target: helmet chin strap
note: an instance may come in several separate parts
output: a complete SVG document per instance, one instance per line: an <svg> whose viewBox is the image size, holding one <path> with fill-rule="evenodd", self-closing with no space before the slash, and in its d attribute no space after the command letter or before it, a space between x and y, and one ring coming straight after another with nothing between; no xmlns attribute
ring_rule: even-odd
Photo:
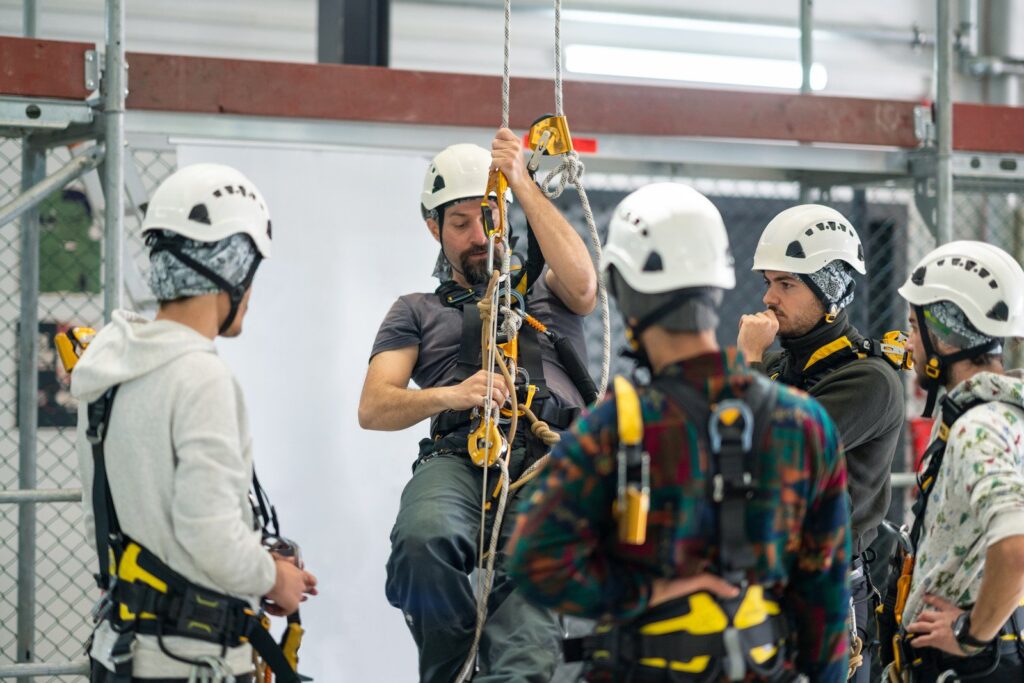
<svg viewBox="0 0 1024 683"><path fill-rule="evenodd" d="M955 363L961 360L974 358L985 353L992 352L1000 346L1000 341L994 338L985 343L950 354L940 354L933 344L927 326L924 307L919 305L913 307L918 323L918 328L925 354L924 375L921 379L921 385L927 392L926 404L922 416L931 418L936 404L939 389L945 386L948 380L948 370Z"/></svg>
<svg viewBox="0 0 1024 683"><path fill-rule="evenodd" d="M825 307L826 311L823 317L824 322L831 325L835 322L841 310L837 303L830 302L824 292L813 280L809 275L801 273L797 275L812 291ZM848 286L839 298L840 301L844 300L852 293L856 286L856 282L851 279Z"/></svg>
<svg viewBox="0 0 1024 683"><path fill-rule="evenodd" d="M634 319L626 319L627 340L631 350L623 354L635 360L640 367L651 369L650 360L641 342L641 333L681 306L688 300L702 296L703 292L699 289L694 288L681 290L636 322L630 322Z"/></svg>

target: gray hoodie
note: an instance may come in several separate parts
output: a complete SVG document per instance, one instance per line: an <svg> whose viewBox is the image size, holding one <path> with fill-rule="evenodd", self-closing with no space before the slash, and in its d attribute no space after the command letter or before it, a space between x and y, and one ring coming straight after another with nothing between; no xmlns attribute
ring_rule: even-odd
<svg viewBox="0 0 1024 683"><path fill-rule="evenodd" d="M262 547L247 497L253 468L248 421L241 389L211 340L188 327L169 321L149 321L128 311L116 311L111 322L98 333L72 373L72 393L80 402L78 448L83 489L87 539L94 542L91 496L94 457L85 436L85 406L115 384L120 386L111 414L105 452L112 496L123 531L189 580L219 592L248 600L254 605L273 588L275 573L274 561ZM161 654L155 638L140 636L135 651L134 676L187 678L192 667ZM181 638L164 638L164 644L172 653L193 659L201 655L219 655L219 646ZM110 650L116 636L106 622L97 631L91 655L111 669ZM228 652L227 661L236 674L252 670L250 646L241 646Z"/></svg>
<svg viewBox="0 0 1024 683"><path fill-rule="evenodd" d="M976 602L984 571L985 556L989 547L1010 536L1024 535L1024 383L1017 372L1002 374L981 372L954 387L949 395L962 406L981 399L986 402L967 411L951 426L944 458L926 507L924 526L918 550L910 592L903 615L904 625L913 622L924 607L923 598L927 592L965 608ZM932 438L937 436L938 421Z"/></svg>

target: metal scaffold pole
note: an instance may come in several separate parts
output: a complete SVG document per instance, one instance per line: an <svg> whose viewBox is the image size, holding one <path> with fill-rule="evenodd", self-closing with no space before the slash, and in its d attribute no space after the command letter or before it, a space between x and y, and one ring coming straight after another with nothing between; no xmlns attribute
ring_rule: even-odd
<svg viewBox="0 0 1024 683"><path fill-rule="evenodd" d="M38 350L39 252L40 239L38 207L33 207L22 215L20 230L20 310L18 344L18 378L19 488L23 490L36 488L37 468L38 374L37 366ZM18 531L17 594L17 662L31 662L34 658L36 599L36 509L33 501L19 504ZM44 178L46 169L46 150L26 141L23 147L22 166L22 188L25 192ZM31 679L21 678L18 683L29 683Z"/></svg>
<svg viewBox="0 0 1024 683"><path fill-rule="evenodd" d="M106 155L102 172L105 200L104 262L104 320L109 321L113 311L121 306L122 298L123 235L125 194L125 130L124 126L127 85L127 66L125 58L125 0L107 0L107 40L105 70L103 82L104 117L104 137L106 145Z"/></svg>
<svg viewBox="0 0 1024 683"><path fill-rule="evenodd" d="M800 47L801 69L802 75L800 93L805 94L811 93L811 71L813 63L813 0L800 0Z"/></svg>
<svg viewBox="0 0 1024 683"><path fill-rule="evenodd" d="M952 152L953 118L952 84L953 76L953 41L951 0L938 0L936 67L936 132L937 136L936 179L936 199L937 203L936 234L937 245L952 241L953 198L953 165Z"/></svg>

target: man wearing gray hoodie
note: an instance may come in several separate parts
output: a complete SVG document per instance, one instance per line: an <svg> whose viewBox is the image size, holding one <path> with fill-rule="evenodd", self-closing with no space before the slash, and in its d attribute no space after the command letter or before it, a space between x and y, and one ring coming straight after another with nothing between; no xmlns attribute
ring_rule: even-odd
<svg viewBox="0 0 1024 683"><path fill-rule="evenodd" d="M78 445L88 539L103 548L108 542L94 527L118 526L125 536L191 585L243 602L257 612L264 597L274 605L268 611L282 615L294 612L306 594L316 594L316 579L295 561L272 554L264 547L258 516L248 500L253 464L247 413L239 384L215 349L215 337L240 335L257 265L270 254L270 222L265 203L256 187L237 170L212 163L183 168L167 179L154 194L143 226L152 265L150 284L161 306L153 322L127 311L117 311L91 343L72 373L72 393L80 402ZM236 676L239 681L252 680L253 660L250 644L231 646L183 635L135 635L126 653L117 651L127 612L117 585L127 583L125 566L118 566L118 581L110 583L101 561L99 577L113 599L101 615L91 645L92 681L184 681L206 667ZM97 438L90 439L90 408L109 395L107 423L98 440L104 468L95 467ZM98 511L89 492L105 471L109 504ZM122 551L118 565L130 562Z"/></svg>

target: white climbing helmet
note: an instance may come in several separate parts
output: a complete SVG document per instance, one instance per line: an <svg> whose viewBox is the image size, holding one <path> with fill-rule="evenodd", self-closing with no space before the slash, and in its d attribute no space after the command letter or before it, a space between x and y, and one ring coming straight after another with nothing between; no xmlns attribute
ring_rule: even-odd
<svg viewBox="0 0 1024 683"><path fill-rule="evenodd" d="M787 208L772 219L762 233L755 252L753 271L779 271L800 274L808 274L818 271L832 261L843 260L861 275L866 272L862 244L852 224L839 212L827 206L810 204Z"/></svg>
<svg viewBox="0 0 1024 683"><path fill-rule="evenodd" d="M424 214L450 202L479 197L485 194L489 172L492 162L492 154L476 144L461 143L450 146L438 153L432 160L425 175L421 197L421 206ZM511 192L506 192L506 201L511 201Z"/></svg>
<svg viewBox="0 0 1024 683"><path fill-rule="evenodd" d="M729 290L735 287L734 261L722 217L711 201L690 186L671 182L663 182L645 186L627 196L616 208L610 223L601 261L603 273L613 266L630 287L639 292L652 294L693 287L715 287Z"/></svg>
<svg viewBox="0 0 1024 683"><path fill-rule="evenodd" d="M909 278L899 290L899 294L912 305L922 306L940 301L948 301L959 307L973 326L982 333L995 338L1024 337L1024 271L1019 263L1005 251L993 245L976 241L955 241L938 247L927 255L917 264Z"/></svg>
<svg viewBox="0 0 1024 683"><path fill-rule="evenodd" d="M256 186L238 170L222 164L202 163L183 167L164 180L154 193L148 205L142 227L143 235L155 230L166 230L187 238L202 242L216 242L235 234L249 234L263 259L271 256L271 219L264 199Z"/></svg>

